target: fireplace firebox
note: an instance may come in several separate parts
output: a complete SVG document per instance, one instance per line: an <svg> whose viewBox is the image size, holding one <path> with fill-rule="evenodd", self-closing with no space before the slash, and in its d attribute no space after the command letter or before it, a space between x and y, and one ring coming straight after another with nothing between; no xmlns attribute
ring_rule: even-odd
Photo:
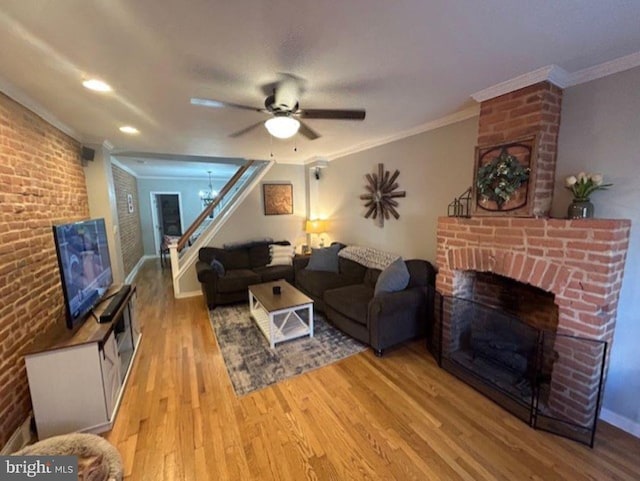
<svg viewBox="0 0 640 481"><path fill-rule="evenodd" d="M467 299L436 294L436 313L434 327L430 337L429 347L441 367L467 383L534 428L544 430L575 440L593 447L603 382L607 342L554 332L531 326L520 318L500 308L489 306ZM554 382L572 382L563 371L564 366L583 362L585 357L599 359L599 367L590 381L593 390L585 399L576 398L569 400L579 406L583 416L578 420L555 408L552 394Z"/></svg>

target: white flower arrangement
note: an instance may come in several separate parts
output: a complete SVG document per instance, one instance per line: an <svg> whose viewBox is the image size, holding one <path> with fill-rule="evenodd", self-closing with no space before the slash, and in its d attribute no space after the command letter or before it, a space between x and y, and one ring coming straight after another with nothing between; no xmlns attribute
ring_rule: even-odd
<svg viewBox="0 0 640 481"><path fill-rule="evenodd" d="M565 178L565 187L573 193L574 201L588 201L591 194L595 191L607 189L614 184L603 184L603 175L599 173L589 173L581 172L576 175L571 175Z"/></svg>

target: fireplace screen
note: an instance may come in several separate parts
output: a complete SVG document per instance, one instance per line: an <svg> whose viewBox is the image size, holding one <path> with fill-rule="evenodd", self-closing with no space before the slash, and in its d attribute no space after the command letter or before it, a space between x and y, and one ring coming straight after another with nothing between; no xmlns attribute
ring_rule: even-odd
<svg viewBox="0 0 640 481"><path fill-rule="evenodd" d="M607 345L606 342L560 334L530 326L517 317L500 309L457 297L445 297L438 294L436 300L436 314L429 341L429 348L442 368L458 377L533 427L573 439L593 447L601 394Z"/></svg>

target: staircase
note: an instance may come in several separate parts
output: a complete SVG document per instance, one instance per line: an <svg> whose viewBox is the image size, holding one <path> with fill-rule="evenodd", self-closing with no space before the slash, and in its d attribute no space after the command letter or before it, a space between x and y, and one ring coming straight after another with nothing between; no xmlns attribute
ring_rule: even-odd
<svg viewBox="0 0 640 481"><path fill-rule="evenodd" d="M198 253L200 248L211 244L215 236L246 197L259 185L261 180L273 165L275 161L259 161L249 160L242 166L238 170L224 186L214 201L208 205L185 232L178 242L169 245L170 259L173 280L174 294L176 298L188 297L194 295L194 287L197 283L195 268L195 264L198 259Z"/></svg>

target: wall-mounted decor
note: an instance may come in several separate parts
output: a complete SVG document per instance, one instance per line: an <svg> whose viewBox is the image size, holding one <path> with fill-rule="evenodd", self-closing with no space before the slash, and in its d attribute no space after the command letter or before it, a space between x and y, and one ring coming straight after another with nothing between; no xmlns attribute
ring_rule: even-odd
<svg viewBox="0 0 640 481"><path fill-rule="evenodd" d="M368 185L365 185L366 193L360 196L360 199L366 201L364 206L367 210L364 216L366 218L372 217L375 223L380 227L384 227L384 220L389 220L391 216L398 220L400 216L396 209L399 205L395 198L406 197L406 192L397 190L399 186L396 181L400 173L398 169L392 174L388 171L384 172L384 167L381 162L378 166L378 173L366 174L366 178Z"/></svg>
<svg viewBox="0 0 640 481"><path fill-rule="evenodd" d="M263 184L264 214L267 215L286 215L293 214L293 191L292 184Z"/></svg>
<svg viewBox="0 0 640 481"><path fill-rule="evenodd" d="M134 211L134 207L132 194L127 194L127 201L128 211L129 213L133 213Z"/></svg>
<svg viewBox="0 0 640 481"><path fill-rule="evenodd" d="M529 217L533 216L533 197L536 174L536 135L493 146L476 147L473 188L472 198L474 215L498 216L503 215Z"/></svg>

